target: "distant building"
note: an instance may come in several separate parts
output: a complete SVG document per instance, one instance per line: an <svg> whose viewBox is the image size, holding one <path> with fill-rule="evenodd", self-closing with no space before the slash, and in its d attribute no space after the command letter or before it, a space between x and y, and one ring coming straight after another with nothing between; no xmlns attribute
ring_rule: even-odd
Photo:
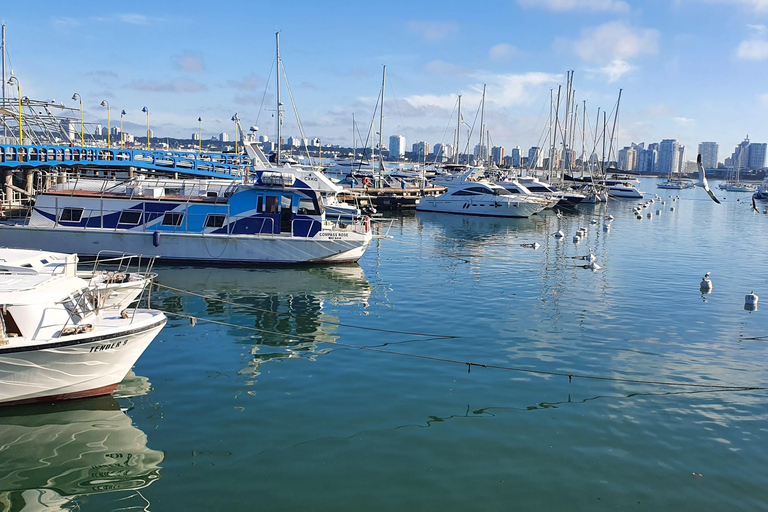
<svg viewBox="0 0 768 512"><path fill-rule="evenodd" d="M453 156L453 145L447 145L440 143L438 143L433 146L433 150L432 154L436 162L444 162L450 160Z"/></svg>
<svg viewBox="0 0 768 512"><path fill-rule="evenodd" d="M311 146L314 147L319 147L321 146L321 142L319 138L316 137L311 140Z"/></svg>
<svg viewBox="0 0 768 512"><path fill-rule="evenodd" d="M639 173L657 173L658 149L658 144L653 144L643 151L638 154L637 171ZM652 149L651 146L655 146Z"/></svg>
<svg viewBox="0 0 768 512"><path fill-rule="evenodd" d="M492 147L491 154L491 159L495 164L501 166L504 162L505 154L504 147L500 146Z"/></svg>
<svg viewBox="0 0 768 512"><path fill-rule="evenodd" d="M680 145L676 139L663 139L659 145L659 149L657 167L657 172L666 175L668 175L674 172L678 172L680 165Z"/></svg>
<svg viewBox="0 0 768 512"><path fill-rule="evenodd" d="M543 164L544 156L540 148L536 147L531 147L528 152L528 167L532 169L542 168Z"/></svg>
<svg viewBox="0 0 768 512"><path fill-rule="evenodd" d="M625 147L619 150L618 157L618 168L626 172L635 172L637 167L637 149L633 146Z"/></svg>
<svg viewBox="0 0 768 512"><path fill-rule="evenodd" d="M749 147L749 152L748 169L754 170L761 169L765 167L766 159L766 150L768 145L765 143L751 143Z"/></svg>
<svg viewBox="0 0 768 512"><path fill-rule="evenodd" d="M260 135L258 138L258 142L263 143L270 141L267 135Z"/></svg>
<svg viewBox="0 0 768 512"><path fill-rule="evenodd" d="M429 153L429 143L423 141L419 141L421 142L414 143L412 147L412 152L414 153L414 157L418 160L424 160Z"/></svg>
<svg viewBox="0 0 768 512"><path fill-rule="evenodd" d="M399 160L404 158L405 154L406 140L404 136L400 135L392 135L389 139L389 154L390 158Z"/></svg>
<svg viewBox="0 0 768 512"><path fill-rule="evenodd" d="M199 133L198 132L194 132L192 135L191 139L194 141L199 141L200 139L201 138Z"/></svg>
<svg viewBox="0 0 768 512"><path fill-rule="evenodd" d="M229 137L227 133L223 132L219 134L219 141L223 142L227 142L229 141Z"/></svg>
<svg viewBox="0 0 768 512"><path fill-rule="evenodd" d="M521 167L521 149L518 145L512 149L511 154L512 163L511 161L512 167L519 168Z"/></svg>
<svg viewBox="0 0 768 512"><path fill-rule="evenodd" d="M717 142L701 142L698 147L698 152L701 156L702 164L705 169L713 169L717 168L718 160L718 153L719 147Z"/></svg>

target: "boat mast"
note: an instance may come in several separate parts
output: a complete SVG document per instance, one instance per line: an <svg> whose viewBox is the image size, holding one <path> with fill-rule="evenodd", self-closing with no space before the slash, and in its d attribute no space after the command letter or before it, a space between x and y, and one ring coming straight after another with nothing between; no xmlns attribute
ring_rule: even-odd
<svg viewBox="0 0 768 512"><path fill-rule="evenodd" d="M456 141L456 145L454 157L454 163L459 164L460 135L461 127L461 95L458 95L458 109L457 124Z"/></svg>
<svg viewBox="0 0 768 512"><path fill-rule="evenodd" d="M355 122L355 115L353 111L353 121L352 125L353 131L353 149L352 162L352 166L354 166L354 162L357 158L356 153L356 135L355 131L356 127Z"/></svg>
<svg viewBox="0 0 768 512"><path fill-rule="evenodd" d="M277 140L276 165L280 165L281 157L281 143L282 105L280 91L281 60L279 46L279 32L276 32L276 90L277 112Z"/></svg>
<svg viewBox="0 0 768 512"><path fill-rule="evenodd" d="M384 65L383 70L381 92L380 118L379 135L379 172L382 173L384 172L383 159L383 146L382 142L383 134L383 108L385 92L386 65Z"/></svg>
<svg viewBox="0 0 768 512"><path fill-rule="evenodd" d="M482 163L485 164L485 156L483 150L484 141L485 137L484 132L484 106L485 100L486 84L484 84L481 102L481 121L479 143L480 143L479 152L479 156Z"/></svg>
<svg viewBox="0 0 768 512"><path fill-rule="evenodd" d="M2 53L2 104L3 108L5 108L6 96L6 61L5 54L6 56L5 35L5 24L2 24L2 41L0 46L0 50Z"/></svg>

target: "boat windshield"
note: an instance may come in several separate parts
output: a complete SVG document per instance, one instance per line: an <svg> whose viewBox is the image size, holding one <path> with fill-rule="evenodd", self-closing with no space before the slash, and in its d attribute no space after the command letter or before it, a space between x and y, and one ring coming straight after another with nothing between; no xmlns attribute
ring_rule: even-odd
<svg viewBox="0 0 768 512"><path fill-rule="evenodd" d="M494 187L493 190L493 195L498 196L508 196L515 195L510 191L505 188L501 187L498 188Z"/></svg>

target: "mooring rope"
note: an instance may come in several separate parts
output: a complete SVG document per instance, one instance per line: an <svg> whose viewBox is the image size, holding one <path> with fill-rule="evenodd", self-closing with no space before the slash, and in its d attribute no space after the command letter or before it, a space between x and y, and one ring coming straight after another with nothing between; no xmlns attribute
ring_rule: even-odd
<svg viewBox="0 0 768 512"><path fill-rule="evenodd" d="M575 379L593 380L675 387L684 387L715 390L742 391L757 390L766 390L768 387L687 383L651 380L622 378L573 373L540 370L466 361L432 356L413 354L374 347L354 345L333 340L322 340L313 336L283 333L207 319L179 313L163 311L163 313L189 319L194 324L198 320L218 325L258 332L264 334L271 334L291 338L298 338L313 342L330 344L351 349L361 350L398 356L450 364L465 365L469 374L473 366L483 368L539 375L567 377L570 384ZM458 336L450 336L454 338L461 338Z"/></svg>

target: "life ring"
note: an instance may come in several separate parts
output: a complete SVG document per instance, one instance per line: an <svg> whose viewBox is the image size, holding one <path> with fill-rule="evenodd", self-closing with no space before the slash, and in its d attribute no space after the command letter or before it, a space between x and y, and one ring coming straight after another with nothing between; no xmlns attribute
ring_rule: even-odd
<svg viewBox="0 0 768 512"><path fill-rule="evenodd" d="M365 186L370 185L371 182L369 178L365 177L362 180L363 185Z"/></svg>

